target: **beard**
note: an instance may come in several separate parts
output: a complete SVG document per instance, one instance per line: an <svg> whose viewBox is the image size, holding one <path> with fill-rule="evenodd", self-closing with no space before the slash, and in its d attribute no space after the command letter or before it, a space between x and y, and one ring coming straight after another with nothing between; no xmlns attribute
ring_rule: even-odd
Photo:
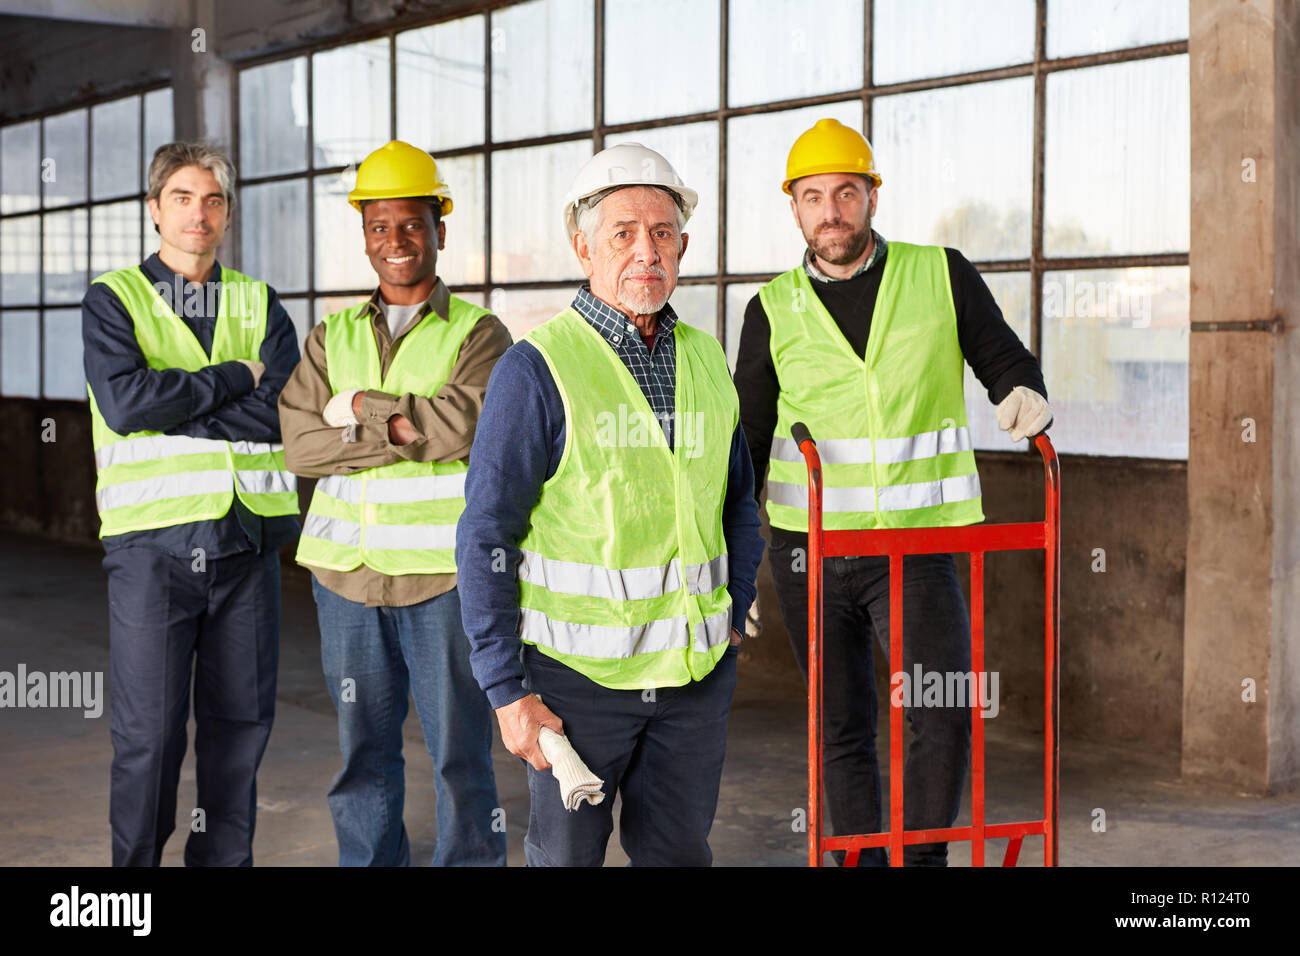
<svg viewBox="0 0 1300 956"><path fill-rule="evenodd" d="M635 283L625 283L625 279L631 275L640 275L653 274L665 280L669 278L667 272L658 265L646 267L634 266L626 270L620 278L618 289L618 303L631 315L652 315L658 313L668 301L671 293L667 281L656 288L642 287Z"/></svg>
<svg viewBox="0 0 1300 956"><path fill-rule="evenodd" d="M804 236L817 259L833 265L847 265L853 263L865 252L871 240L870 217L860 229L856 229L849 223L842 220L820 225L812 237ZM829 226L848 230L831 234L825 233Z"/></svg>

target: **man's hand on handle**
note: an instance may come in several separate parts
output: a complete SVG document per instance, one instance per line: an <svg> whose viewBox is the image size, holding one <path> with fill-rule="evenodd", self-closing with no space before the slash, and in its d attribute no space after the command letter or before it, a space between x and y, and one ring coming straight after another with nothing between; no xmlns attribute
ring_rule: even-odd
<svg viewBox="0 0 1300 956"><path fill-rule="evenodd" d="M1000 429L1008 432L1012 442L1035 436L1044 430L1054 420L1048 401L1037 392L1024 386L1016 386L996 408L997 422Z"/></svg>
<svg viewBox="0 0 1300 956"><path fill-rule="evenodd" d="M503 742L510 752L524 759L537 770L543 770L552 766L543 754L539 744L539 737L542 727L548 727L562 735L563 727L561 719L546 707L538 695L531 694L496 709Z"/></svg>

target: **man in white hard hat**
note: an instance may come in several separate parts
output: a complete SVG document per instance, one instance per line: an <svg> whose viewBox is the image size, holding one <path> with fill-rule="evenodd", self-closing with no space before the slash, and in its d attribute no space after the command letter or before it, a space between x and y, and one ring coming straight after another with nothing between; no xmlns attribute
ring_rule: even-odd
<svg viewBox="0 0 1300 956"><path fill-rule="evenodd" d="M622 793L621 842L633 865L709 865L708 837L718 798L737 652L762 550L751 469L724 354L715 338L680 321L668 303L688 240L683 228L698 198L660 154L630 142L604 150L582 167L564 203L564 220L572 247L590 282L579 290L570 307L515 344L493 372L473 448L456 548L474 673L496 711L504 743L529 764L531 811L525 849L529 865L601 865L612 826L613 794ZM568 812L538 738L543 727L561 733L604 785L605 801Z"/></svg>
<svg viewBox="0 0 1300 956"><path fill-rule="evenodd" d="M461 616L453 549L468 454L490 370L510 344L509 333L491 312L454 296L436 273L437 251L443 247L452 199L432 157L413 145L393 140L362 162L349 201L360 212L366 251L380 284L369 300L327 317L308 337L303 360L282 392L280 408L288 466L301 476L318 478L296 560L312 570L327 684L338 714L342 767L327 793L343 865L408 865L411 851L403 819L404 791L402 731L410 690L434 765L438 832L433 865L506 865L506 845L490 754L492 722L486 700L472 678Z"/></svg>
<svg viewBox="0 0 1300 956"><path fill-rule="evenodd" d="M1011 331L978 271L957 250L886 241L871 228L880 182L868 141L857 131L825 118L798 138L789 153L784 190L808 247L800 265L767 283L747 306L734 375L761 496L765 470L771 536L769 564L796 658L807 674L807 476L791 426L802 420L817 443L824 470L824 527L833 531L966 525L984 520L963 395L963 360L970 365L998 407L998 423L1017 441L1047 428L1052 419L1038 362ZM824 757L827 803L837 834L861 834L881 831L881 785L875 747L877 709L871 641L873 629L886 655L889 649L889 568L885 557L826 558L823 643ZM891 673L969 674L970 622L951 554L910 556L904 561L903 662L890 662ZM906 714L914 734L905 765L904 826L907 830L949 828L956 819L968 761L971 709L954 700L924 707L918 699ZM906 846L907 865L946 865L946 842ZM863 850L859 865L884 865L884 848Z"/></svg>

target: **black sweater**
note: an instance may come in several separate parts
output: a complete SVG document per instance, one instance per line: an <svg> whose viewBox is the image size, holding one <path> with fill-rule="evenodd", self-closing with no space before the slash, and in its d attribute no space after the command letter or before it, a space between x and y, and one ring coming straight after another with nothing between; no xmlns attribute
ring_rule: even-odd
<svg viewBox="0 0 1300 956"><path fill-rule="evenodd" d="M994 404L1001 402L1016 386L1023 385L1047 397L1039 363L1006 322L994 298L975 267L957 251L948 247L946 251L961 352ZM777 400L780 387L770 350L770 323L757 294L748 303L741 333L734 379L739 396L741 422L755 468L755 498L761 498L777 415ZM848 280L828 282L810 278L810 284L858 357L864 357L874 307L889 250L887 244L870 269ZM807 535L773 528L773 536L801 542Z"/></svg>

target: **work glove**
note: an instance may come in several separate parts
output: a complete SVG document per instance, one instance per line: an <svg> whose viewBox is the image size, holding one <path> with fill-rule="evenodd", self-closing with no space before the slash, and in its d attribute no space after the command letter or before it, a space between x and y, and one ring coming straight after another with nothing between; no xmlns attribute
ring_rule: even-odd
<svg viewBox="0 0 1300 956"><path fill-rule="evenodd" d="M747 614L745 625L745 633L748 638L756 638L761 634L762 630L761 614L758 595L756 594Z"/></svg>
<svg viewBox="0 0 1300 956"><path fill-rule="evenodd" d="M327 425L334 427L341 427L359 424L358 420L353 413L352 406L355 395L359 393L362 389L351 389L334 395L327 403L322 412L322 416Z"/></svg>
<svg viewBox="0 0 1300 956"><path fill-rule="evenodd" d="M254 382L254 390L258 387L265 368L264 364L260 361L240 360L236 360L249 369L253 376Z"/></svg>
<svg viewBox="0 0 1300 956"><path fill-rule="evenodd" d="M1037 392L1024 386L1016 386L1012 391L997 407L997 423L1000 429L1008 432L1012 442L1035 436L1044 430L1054 420L1048 401Z"/></svg>

